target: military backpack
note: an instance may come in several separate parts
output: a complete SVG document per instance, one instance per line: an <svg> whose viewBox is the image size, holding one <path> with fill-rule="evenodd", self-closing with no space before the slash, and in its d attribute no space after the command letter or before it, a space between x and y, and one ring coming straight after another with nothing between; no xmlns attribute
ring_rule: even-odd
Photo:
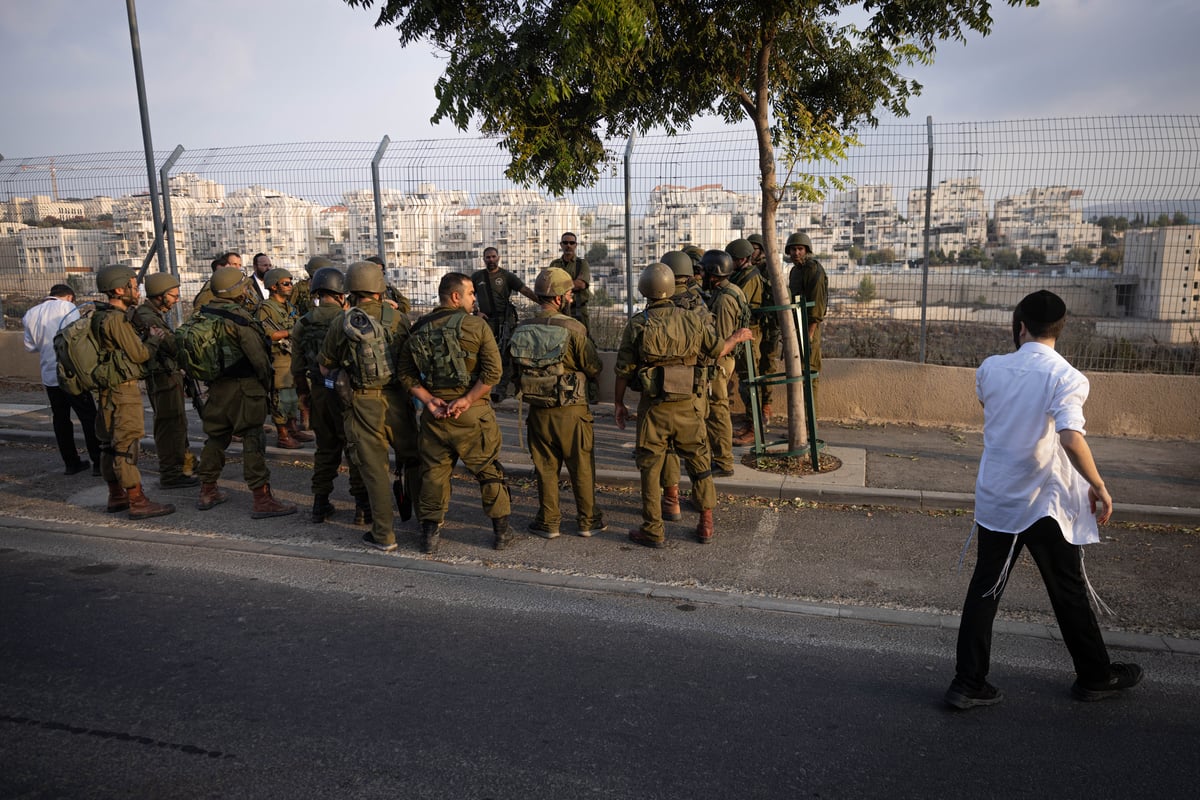
<svg viewBox="0 0 1200 800"><path fill-rule="evenodd" d="M527 323L517 327L512 333L508 346L509 355L519 370L519 387L522 398L533 407L557 407L587 402L587 378L582 372L566 370L563 363L570 341L571 333L565 326L540 323Z"/></svg>
<svg viewBox="0 0 1200 800"><path fill-rule="evenodd" d="M701 392L706 384L706 370L696 367L700 355L701 341L697 331L690 329L685 320L690 313L676 306L665 306L666 313L651 314L649 308L641 313L645 322L641 334L641 355L646 365L638 371L643 392L656 401L686 399Z"/></svg>
<svg viewBox="0 0 1200 800"><path fill-rule="evenodd" d="M226 332L225 322L230 321L242 326L252 326L256 324L252 320L221 309L205 306L182 323L175 332L179 364L189 377L195 380L210 382L217 380L228 369L244 357Z"/></svg>
<svg viewBox="0 0 1200 800"><path fill-rule="evenodd" d="M53 342L57 363L57 372L60 388L72 395L79 395L95 390L112 388L126 381L143 377L143 372L137 365L133 364L123 352L107 350L100 346L99 328L103 316L97 313L94 305L86 304L79 309L79 317L59 329L54 338Z"/></svg>
<svg viewBox="0 0 1200 800"><path fill-rule="evenodd" d="M385 304L382 308L382 319L378 320L359 307L352 307L343 314L343 331L349 344L343 362L355 389L379 388L390 382L394 374L394 355L391 348L393 323L396 311Z"/></svg>
<svg viewBox="0 0 1200 800"><path fill-rule="evenodd" d="M468 388L473 382L473 376L467 367L466 354L460 343L462 324L467 313L457 309L449 313L451 317L444 325L436 326L431 324L435 319L445 316L446 312L435 313L423 318L413 328L410 343L412 356L423 377L423 382L428 389L437 390Z"/></svg>

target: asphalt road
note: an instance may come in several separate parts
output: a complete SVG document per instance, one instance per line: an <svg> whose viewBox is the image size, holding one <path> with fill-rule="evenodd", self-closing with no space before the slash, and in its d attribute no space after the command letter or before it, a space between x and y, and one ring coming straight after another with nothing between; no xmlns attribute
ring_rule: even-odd
<svg viewBox="0 0 1200 800"><path fill-rule="evenodd" d="M1200 659L1163 652L1137 653L1149 676L1142 686L1120 699L1086 706L1068 698L1069 660L1056 641L1000 634L993 678L1009 695L1002 705L967 713L946 711L939 701L951 672L952 632L648 599L351 563L48 532L32 521L26 528L6 527L0 545L0 796L7 797L771 798L792 797L1171 797L1192 796L1200 774L1195 755L1200 707Z"/></svg>

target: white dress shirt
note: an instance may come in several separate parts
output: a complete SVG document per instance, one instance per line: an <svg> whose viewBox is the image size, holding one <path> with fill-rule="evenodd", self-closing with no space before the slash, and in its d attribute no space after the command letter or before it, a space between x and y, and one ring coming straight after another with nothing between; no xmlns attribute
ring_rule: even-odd
<svg viewBox="0 0 1200 800"><path fill-rule="evenodd" d="M987 358L976 372L976 393L984 408L984 446L975 489L975 522L992 531L1019 534L1043 516L1054 517L1067 540L1077 545L1100 541L1096 520L1089 507L1087 483L1072 465L1056 434L1067 429L1085 433L1083 409L1090 387L1088 380L1049 345L1028 341L1016 352Z"/></svg>
<svg viewBox="0 0 1200 800"><path fill-rule="evenodd" d="M63 298L50 296L26 312L23 319L25 349L30 352L39 352L42 381L44 386L58 386L57 361L53 345L54 337L60 329L79 317L79 313L75 304Z"/></svg>

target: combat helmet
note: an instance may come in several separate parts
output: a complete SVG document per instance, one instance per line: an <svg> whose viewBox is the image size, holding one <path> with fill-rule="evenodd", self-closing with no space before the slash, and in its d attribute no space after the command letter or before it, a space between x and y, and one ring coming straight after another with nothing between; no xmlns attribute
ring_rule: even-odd
<svg viewBox="0 0 1200 800"><path fill-rule="evenodd" d="M678 278L690 278L694 276L695 272L695 266L693 261L684 251L669 251L661 256L661 262L669 267L672 271L674 276Z"/></svg>
<svg viewBox="0 0 1200 800"><path fill-rule="evenodd" d="M147 276L144 282L144 287L147 297L159 297L174 288L179 287L180 283L178 278L170 273L157 272Z"/></svg>
<svg viewBox="0 0 1200 800"><path fill-rule="evenodd" d="M725 247L725 252L734 259L752 258L754 251L753 245L748 239L740 238L732 241Z"/></svg>
<svg viewBox="0 0 1200 800"><path fill-rule="evenodd" d="M325 266L316 270L312 275L310 283L310 292L314 294L323 291L341 295L345 293L345 276L340 270L333 266Z"/></svg>
<svg viewBox="0 0 1200 800"><path fill-rule="evenodd" d="M283 280L291 280L292 276L291 272L284 268L274 268L265 273L263 280L263 285L269 289Z"/></svg>
<svg viewBox="0 0 1200 800"><path fill-rule="evenodd" d="M335 266L335 262L323 256L313 256L308 261L305 266L306 271L310 278L315 276L316 271L321 269Z"/></svg>
<svg viewBox="0 0 1200 800"><path fill-rule="evenodd" d="M785 252L795 245L802 245L806 247L809 254L811 254L813 250L811 239L806 233L798 232L789 236L785 246Z"/></svg>
<svg viewBox="0 0 1200 800"><path fill-rule="evenodd" d="M346 291L353 292L383 294L387 291L386 283L381 269L378 264L370 261L359 261L350 265L346 272L345 281Z"/></svg>
<svg viewBox="0 0 1200 800"><path fill-rule="evenodd" d="M752 245L756 245L761 248L765 248L765 244L763 236L757 233L747 235L746 240Z"/></svg>
<svg viewBox="0 0 1200 800"><path fill-rule="evenodd" d="M111 292L126 286L131 278L135 278L137 273L131 268L123 265L111 265L103 268L97 272L96 277L97 290L101 292Z"/></svg>
<svg viewBox="0 0 1200 800"><path fill-rule="evenodd" d="M231 267L221 267L214 272L210 281L209 287L215 296L225 299L233 299L242 296L251 279L239 269Z"/></svg>
<svg viewBox="0 0 1200 800"><path fill-rule="evenodd" d="M559 268L552 267L541 270L534 283L534 293L540 297L556 297L564 295L573 288L573 280L567 272Z"/></svg>
<svg viewBox="0 0 1200 800"><path fill-rule="evenodd" d="M642 272L639 278L638 288L640 293L648 299L653 300L665 299L671 297L674 292L674 275L671 268L661 262L657 262L646 267Z"/></svg>
<svg viewBox="0 0 1200 800"><path fill-rule="evenodd" d="M701 267L708 274L715 277L727 277L733 273L733 257L726 251L713 249L705 252L701 259Z"/></svg>

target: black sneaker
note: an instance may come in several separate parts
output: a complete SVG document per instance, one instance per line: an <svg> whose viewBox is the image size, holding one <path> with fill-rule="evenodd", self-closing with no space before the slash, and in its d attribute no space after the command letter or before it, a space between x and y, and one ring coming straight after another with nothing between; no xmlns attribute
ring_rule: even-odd
<svg viewBox="0 0 1200 800"><path fill-rule="evenodd" d="M553 539L560 537L560 525L549 525L535 521L529 524L527 528L528 531L544 539Z"/></svg>
<svg viewBox="0 0 1200 800"><path fill-rule="evenodd" d="M964 710L976 707L995 705L1003 700L1004 695L1000 690L990 684L985 682L982 688L975 690L969 689L956 679L951 685L944 696L946 704L957 709Z"/></svg>
<svg viewBox="0 0 1200 800"><path fill-rule="evenodd" d="M1137 664L1129 663L1112 663L1108 680L1102 683L1084 683L1077 679L1071 687L1071 694L1074 699L1084 702L1092 702L1116 696L1119 692L1137 685L1142 680L1143 670Z"/></svg>
<svg viewBox="0 0 1200 800"><path fill-rule="evenodd" d="M665 539L657 539L645 533L639 529L631 529L628 534L629 540L637 544L654 549L661 549L666 547Z"/></svg>
<svg viewBox="0 0 1200 800"><path fill-rule="evenodd" d="M713 477L731 477L735 475L734 469L730 468L713 467L712 472Z"/></svg>
<svg viewBox="0 0 1200 800"><path fill-rule="evenodd" d="M100 465L98 461L93 461L92 466L91 473L93 477L97 477L101 476L101 469Z"/></svg>
<svg viewBox="0 0 1200 800"><path fill-rule="evenodd" d="M199 478L193 475L181 475L176 477L167 479L160 479L159 486L164 489L190 487L196 486L200 483Z"/></svg>
<svg viewBox="0 0 1200 800"><path fill-rule="evenodd" d="M385 544L377 542L370 531L363 534L362 539L363 543L378 550L385 552L395 551L398 545L395 541Z"/></svg>
<svg viewBox="0 0 1200 800"><path fill-rule="evenodd" d="M77 464L65 467L64 474L68 476L77 474L86 470L91 466L90 462L87 460L80 460Z"/></svg>
<svg viewBox="0 0 1200 800"><path fill-rule="evenodd" d="M606 531L608 527L606 523L601 520L586 526L581 526L578 531L578 535L585 538L593 536L594 534Z"/></svg>

